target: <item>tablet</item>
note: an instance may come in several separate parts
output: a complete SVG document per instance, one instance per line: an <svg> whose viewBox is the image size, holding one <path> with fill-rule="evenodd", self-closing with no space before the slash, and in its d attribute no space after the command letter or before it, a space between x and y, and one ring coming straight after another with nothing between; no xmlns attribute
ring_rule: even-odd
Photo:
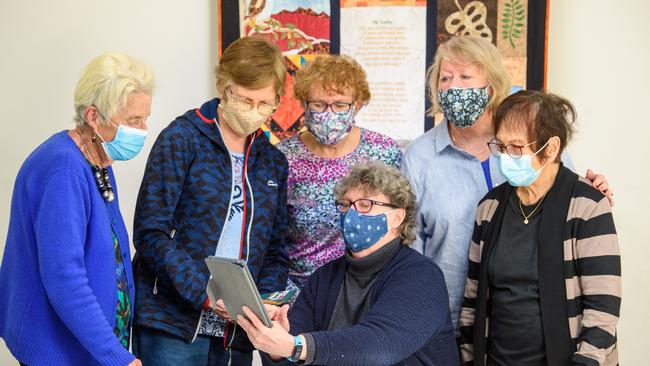
<svg viewBox="0 0 650 366"><path fill-rule="evenodd" d="M216 303L218 299L222 299L227 310L233 320L236 320L238 314L244 315L241 307L246 306L254 312L265 326L271 327L272 324L264 308L262 300L245 261L238 259L216 257L212 256L205 259L208 268L211 276L208 282L207 292L211 302Z"/></svg>

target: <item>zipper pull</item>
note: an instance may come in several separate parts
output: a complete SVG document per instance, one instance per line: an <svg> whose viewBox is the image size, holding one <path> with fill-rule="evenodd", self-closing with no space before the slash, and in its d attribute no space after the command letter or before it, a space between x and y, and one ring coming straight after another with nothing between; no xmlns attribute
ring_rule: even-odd
<svg viewBox="0 0 650 366"><path fill-rule="evenodd" d="M157 285L158 279L156 276L155 279L152 292L154 294L152 295L157 295L158 293Z"/></svg>

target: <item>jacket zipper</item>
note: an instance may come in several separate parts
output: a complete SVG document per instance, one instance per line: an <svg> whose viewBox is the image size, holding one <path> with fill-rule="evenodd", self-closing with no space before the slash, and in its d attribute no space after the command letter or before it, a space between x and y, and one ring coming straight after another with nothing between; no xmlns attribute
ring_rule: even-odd
<svg viewBox="0 0 650 366"><path fill-rule="evenodd" d="M157 282L158 284L158 278L156 275L155 278L154 283L152 291L153 295L157 295L158 293ZM170 232L169 237L169 239L174 239L175 233L176 233L176 229L172 229Z"/></svg>
<svg viewBox="0 0 650 366"><path fill-rule="evenodd" d="M226 152L228 156L231 164L231 192L228 207L226 213L226 219L231 209L232 203L232 192L235 183L232 174L232 158L229 151ZM196 339L198 335L200 328L201 323L204 312L202 308L195 331L194 335L191 341L193 343ZM225 230L225 224L226 220L224 220L224 224L221 231L217 244L221 241L223 234ZM223 137L221 133L220 127L215 118L215 123L218 132L223 142ZM216 256L216 249L215 254Z"/></svg>

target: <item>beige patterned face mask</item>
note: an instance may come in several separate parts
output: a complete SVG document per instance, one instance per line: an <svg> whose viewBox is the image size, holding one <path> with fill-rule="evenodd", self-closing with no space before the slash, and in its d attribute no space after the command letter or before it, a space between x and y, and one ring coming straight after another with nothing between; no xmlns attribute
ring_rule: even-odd
<svg viewBox="0 0 650 366"><path fill-rule="evenodd" d="M245 102L239 101L233 98L228 98L228 102L223 102L219 104L219 108L222 110L225 121L232 130L237 134L241 136L247 136L254 132L271 116L275 109L264 105L252 106Z"/></svg>

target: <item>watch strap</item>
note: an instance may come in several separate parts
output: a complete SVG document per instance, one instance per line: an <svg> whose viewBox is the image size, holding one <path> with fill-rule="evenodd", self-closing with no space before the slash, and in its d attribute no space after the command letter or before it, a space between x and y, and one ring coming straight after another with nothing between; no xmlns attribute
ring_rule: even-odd
<svg viewBox="0 0 650 366"><path fill-rule="evenodd" d="M304 344L301 337L299 336L295 336L294 339L294 347L291 354L287 359L292 362L298 362L300 359L300 355L301 355Z"/></svg>

